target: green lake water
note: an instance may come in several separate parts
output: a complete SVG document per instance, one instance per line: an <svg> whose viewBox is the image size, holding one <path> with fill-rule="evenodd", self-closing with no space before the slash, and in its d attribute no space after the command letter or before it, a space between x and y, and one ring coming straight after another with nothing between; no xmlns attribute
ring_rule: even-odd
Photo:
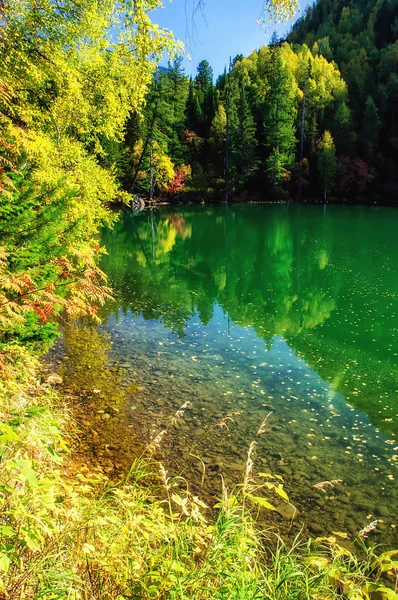
<svg viewBox="0 0 398 600"><path fill-rule="evenodd" d="M107 331L112 343L105 356L123 375L125 389L129 381L136 381L141 389L118 408L118 422L124 422L123 451L139 454L162 429L168 428L159 453L170 475L182 474L209 503L221 495L221 475L229 488L241 481L248 448L256 440L255 471L282 475L292 503L299 510L291 532L303 528L306 533L348 532L352 536L376 518L379 522L369 540L390 546L396 544L398 431L398 212L384 208L249 205L177 208L123 214L113 230L104 232L102 241L108 252L101 263L115 292L115 300L103 308L101 332ZM283 533L292 527L284 507L269 516L276 529ZM170 426L173 413L188 400L190 404L182 417ZM320 482L341 480L323 491L313 487ZM262 435L256 435L262 421L270 413ZM111 391L102 400L111 403Z"/></svg>

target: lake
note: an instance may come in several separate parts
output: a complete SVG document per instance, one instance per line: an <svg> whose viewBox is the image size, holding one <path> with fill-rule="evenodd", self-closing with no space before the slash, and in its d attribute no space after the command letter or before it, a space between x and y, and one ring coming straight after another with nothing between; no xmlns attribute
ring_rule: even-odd
<svg viewBox="0 0 398 600"><path fill-rule="evenodd" d="M167 429L156 452L170 475L182 475L209 504L217 502L223 480L229 489L242 480L248 449L255 440L254 472L284 477L284 487L298 512L292 525L291 514L278 497L267 496L279 509L266 516L281 534L295 533L303 527L305 535L347 531L352 537L375 519L378 526L367 539L390 546L396 544L398 427L398 212L387 208L278 205L240 205L173 208L123 214L112 231L104 231L102 242L107 251L101 263L116 297L101 310L103 324L90 347L82 327L65 334L66 372L76 373L76 365L87 347L98 357L100 383L86 384L85 399L108 429L110 450L97 450L105 442L101 435L88 441L102 459L108 451L108 472L141 453L162 430ZM175 412L188 401L181 416L173 419ZM140 388L132 396L130 386L134 380ZM105 382L103 369L113 374Z"/></svg>

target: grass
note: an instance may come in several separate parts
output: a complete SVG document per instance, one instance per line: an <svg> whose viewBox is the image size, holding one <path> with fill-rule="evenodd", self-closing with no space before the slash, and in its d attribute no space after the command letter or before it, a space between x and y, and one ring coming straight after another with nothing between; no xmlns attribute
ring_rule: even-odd
<svg viewBox="0 0 398 600"><path fill-rule="evenodd" d="M75 425L66 403L50 383L40 379L40 364L25 350L13 345L1 362L2 376L0 387L0 507L0 599L86 600L161 599L233 600L332 599L397 598L395 592L379 583L383 573L396 574L398 565L392 553L376 556L375 551L364 547L365 558L360 560L334 538L320 539L316 544L299 540L289 546L269 532L260 531L255 520L260 489L251 479L252 460L249 452L244 483L231 492L223 488L216 519L208 522L206 505L189 491L189 485L181 478L170 479L165 466L149 458L137 460L123 481L111 482L98 472L76 471L67 445Z"/></svg>

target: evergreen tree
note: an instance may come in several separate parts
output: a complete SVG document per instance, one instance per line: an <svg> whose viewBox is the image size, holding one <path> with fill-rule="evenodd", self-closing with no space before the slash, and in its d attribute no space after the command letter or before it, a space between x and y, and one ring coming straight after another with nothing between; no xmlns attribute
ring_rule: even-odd
<svg viewBox="0 0 398 600"><path fill-rule="evenodd" d="M200 137L204 138L208 135L215 112L215 88L213 82L213 71L207 60L202 60L197 67L197 74L194 81L194 108L193 112L194 122L194 130Z"/></svg>
<svg viewBox="0 0 398 600"><path fill-rule="evenodd" d="M271 47L277 46L280 42L280 38L278 36L276 31L274 30L272 34L271 39L269 45Z"/></svg>
<svg viewBox="0 0 398 600"><path fill-rule="evenodd" d="M269 150L269 155L266 164L270 180L273 185L279 186L288 176L290 170L294 164L294 150L296 145L295 126L297 110L296 105L296 86L293 78L282 61L280 54L280 48L276 47L272 49L267 73L269 90L266 100L266 108L264 122L266 144Z"/></svg>
<svg viewBox="0 0 398 600"><path fill-rule="evenodd" d="M185 111L185 118L187 129L194 132L197 129L198 115L199 108L197 102L197 98L195 90L194 83L191 76L189 80L188 94L186 106Z"/></svg>
<svg viewBox="0 0 398 600"><path fill-rule="evenodd" d="M352 130L352 123L351 112L347 103L344 99L338 103L333 116L332 127L335 141L338 148L342 154L351 154L355 146L355 136Z"/></svg>
<svg viewBox="0 0 398 600"><path fill-rule="evenodd" d="M213 85L213 70L207 60L202 60L198 65L197 69L197 73L195 79L195 83L198 89L205 90L209 88Z"/></svg>
<svg viewBox="0 0 398 600"><path fill-rule="evenodd" d="M247 183L257 167L256 154L256 129L248 98L248 95L244 80L232 77L231 86L230 113L230 123L231 135L230 139L231 169L231 176L232 190L243 191Z"/></svg>
<svg viewBox="0 0 398 600"><path fill-rule="evenodd" d="M373 99L372 96L368 96L364 113L363 124L363 141L365 148L366 157L370 163L373 161L375 152L378 145L378 135L381 125L377 108Z"/></svg>
<svg viewBox="0 0 398 600"><path fill-rule="evenodd" d="M185 155L184 140L184 133L186 126L186 111L187 99L189 91L189 79L185 76L182 64L183 57L178 57L168 63L168 70L164 75L165 85L167 86L168 102L170 104L172 112L172 119L170 125L168 148L170 157L178 167L184 162Z"/></svg>

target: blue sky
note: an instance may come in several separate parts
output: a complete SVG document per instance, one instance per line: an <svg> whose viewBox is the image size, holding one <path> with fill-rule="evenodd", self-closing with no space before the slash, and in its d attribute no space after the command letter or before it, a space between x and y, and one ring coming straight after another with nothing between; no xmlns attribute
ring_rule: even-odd
<svg viewBox="0 0 398 600"><path fill-rule="evenodd" d="M198 12L194 20L196 31L192 31L192 24L191 19L193 7L198 0L173 0L169 2L165 0L165 8L158 10L152 15L153 21L173 31L176 37L184 42L191 58L184 61L185 70L187 75L195 74L197 65L202 59L207 59L213 68L215 77L224 70L224 66L229 62L229 56L233 57L240 53L247 55L257 48L268 43L275 28L280 36L284 35L290 29L292 22L277 26L271 23L264 28L257 23L263 4L263 0L205 0L205 18ZM308 0L301 0L301 7L308 5Z"/></svg>

